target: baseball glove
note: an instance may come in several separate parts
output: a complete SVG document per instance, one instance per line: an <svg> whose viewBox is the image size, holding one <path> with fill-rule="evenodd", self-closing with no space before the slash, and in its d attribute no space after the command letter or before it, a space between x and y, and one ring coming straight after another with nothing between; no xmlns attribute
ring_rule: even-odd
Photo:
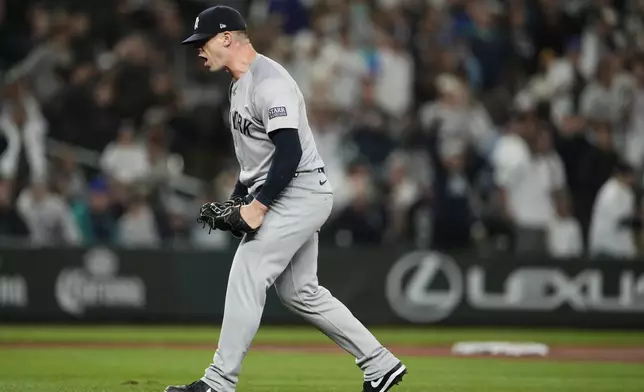
<svg viewBox="0 0 644 392"><path fill-rule="evenodd" d="M249 203L248 198L240 197L234 197L229 200L222 202L213 202L205 203L200 209L200 213L197 219L198 222L203 224L204 228L207 224L209 227L209 233L214 230L230 231L233 236L240 239L246 231L238 230L244 227L237 223L235 219L232 219L234 226L229 222L231 219L232 211L236 209L237 213L238 213L240 207ZM243 221L241 216L238 217Z"/></svg>
<svg viewBox="0 0 644 392"><path fill-rule="evenodd" d="M222 213L221 218L225 224L229 226L231 232L236 233L241 236L244 234L253 234L257 232L258 228L252 229L243 218L240 211L242 205L231 205Z"/></svg>

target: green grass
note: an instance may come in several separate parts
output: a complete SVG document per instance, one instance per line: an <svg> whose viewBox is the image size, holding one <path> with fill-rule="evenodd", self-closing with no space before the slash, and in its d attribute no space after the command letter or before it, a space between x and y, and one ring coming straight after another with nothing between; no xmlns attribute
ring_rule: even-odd
<svg viewBox="0 0 644 392"><path fill-rule="evenodd" d="M611 346L644 346L644 331L609 331L561 330L470 328L373 328L373 332L383 343L391 345L450 345L456 341L473 340L534 341L547 344L558 345ZM138 327L134 328L126 326L111 327L97 326L88 327L16 326L0 326L0 342L120 342L129 343L134 342L157 343L212 343L216 341L220 330L216 327ZM262 326L254 342L275 344L284 343L328 343L328 339L315 329L306 327L289 328L269 327Z"/></svg>
<svg viewBox="0 0 644 392"><path fill-rule="evenodd" d="M213 351L208 349L118 348L9 348L0 346L0 392L162 392L166 385L189 382L201 376L212 358ZM518 392L522 390L530 392L644 392L644 365L635 364L581 362L553 362L533 360L445 358L402 357L411 372L394 392ZM349 354L277 353L251 350L244 363L238 392L359 392L362 375ZM644 345L644 333L626 332L597 332L562 330L459 329L436 328L414 329L378 329L373 330L379 339L388 344L411 345L448 344L461 340L529 340L561 345ZM216 328L194 327L70 327L0 326L0 342L36 342L209 343L216 344L218 333ZM255 342L276 344L282 342L320 343L328 340L318 332L309 328L274 328L262 327Z"/></svg>
<svg viewBox="0 0 644 392"><path fill-rule="evenodd" d="M183 383L198 378L211 359L212 353L206 350L110 349L99 350L87 349L0 349L0 391L41 392L107 392L162 391L167 384ZM469 359L436 359L415 357L403 358L411 371L395 392L426 392L430 391L451 392L516 392L522 390L530 392L611 392L634 392L644 390L644 367L636 365L583 363L562 363ZM251 352L245 361L238 392L360 392L361 374L348 355L326 354L325 355Z"/></svg>

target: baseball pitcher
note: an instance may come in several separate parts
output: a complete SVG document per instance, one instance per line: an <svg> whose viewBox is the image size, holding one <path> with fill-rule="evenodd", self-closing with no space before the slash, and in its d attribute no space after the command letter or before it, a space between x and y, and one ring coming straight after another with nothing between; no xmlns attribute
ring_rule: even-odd
<svg viewBox="0 0 644 392"><path fill-rule="evenodd" d="M231 267L227 288L223 321L219 342L212 362L201 379L187 385L166 387L166 392L235 392L242 362L258 329L269 287L274 286L283 304L313 324L336 343L356 358L356 363L364 373L363 392L384 392L400 382L407 369L392 353L382 346L339 300L317 282L318 232L331 213L334 192L325 174L323 161L318 154L308 120L302 93L294 80L281 65L255 51L246 33L246 22L235 9L224 6L215 6L200 13L194 24L194 34L181 43L198 47L198 54L212 72L225 69L233 78L229 91L231 132L240 169L239 179L229 201L206 203L201 209L199 220L213 229L225 230L242 238Z"/></svg>

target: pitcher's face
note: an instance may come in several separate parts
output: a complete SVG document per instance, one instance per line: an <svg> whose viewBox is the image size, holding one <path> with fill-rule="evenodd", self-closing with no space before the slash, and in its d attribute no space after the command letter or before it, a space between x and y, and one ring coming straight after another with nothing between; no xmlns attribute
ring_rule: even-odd
<svg viewBox="0 0 644 392"><path fill-rule="evenodd" d="M224 68L228 57L228 48L231 38L229 33L221 33L205 42L203 46L199 50L199 57L200 57L206 60L204 66L208 67L211 72L215 72Z"/></svg>

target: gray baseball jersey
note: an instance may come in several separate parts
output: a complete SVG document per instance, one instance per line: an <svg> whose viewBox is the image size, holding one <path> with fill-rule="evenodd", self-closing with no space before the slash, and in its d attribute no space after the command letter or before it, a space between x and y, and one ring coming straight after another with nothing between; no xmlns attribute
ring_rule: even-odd
<svg viewBox="0 0 644 392"><path fill-rule="evenodd" d="M231 126L237 155L241 168L240 180L250 188L251 194L256 195L258 185L264 182L272 161L274 147L267 134L279 128L297 128L303 152L297 174L271 207L257 233L245 236L238 247L230 271L218 348L202 380L217 392L235 392L242 363L259 326L268 288L274 286L282 302L291 310L299 314L322 331L341 347L354 356L367 381L381 378L398 363L398 359L380 344L372 334L353 315L347 308L326 289L317 282L318 232L330 215L333 203L333 191L324 171L316 170L324 166L318 155L307 118L305 105L299 88L283 67L264 56L259 55L248 72L231 85Z"/></svg>
<svg viewBox="0 0 644 392"><path fill-rule="evenodd" d="M308 121L305 104L302 93L294 80L280 64L262 55L258 54L249 71L230 86L230 121L237 158L241 168L240 181L250 188L255 188L265 181L272 161L274 146L269 137L270 132L283 128L297 129L302 147L302 155L297 171L309 171L323 167L324 163L318 153Z"/></svg>

